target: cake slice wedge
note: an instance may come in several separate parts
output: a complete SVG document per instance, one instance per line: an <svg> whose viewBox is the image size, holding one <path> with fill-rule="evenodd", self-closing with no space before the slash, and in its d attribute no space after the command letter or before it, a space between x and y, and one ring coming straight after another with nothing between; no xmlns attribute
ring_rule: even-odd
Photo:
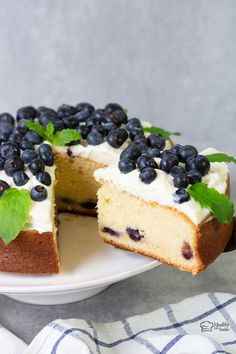
<svg viewBox="0 0 236 354"><path fill-rule="evenodd" d="M203 270L221 254L229 240L232 232L232 222L223 224L216 220L207 208L203 208L192 197L184 203L178 203L173 199L177 189L173 184L173 177L164 171L158 169L156 179L150 184L143 183L139 178L139 173L138 169L126 174L122 174L116 165L95 171L95 178L102 184L98 192L98 220L100 237L106 242L120 248L140 253L194 274ZM201 179L210 187L214 187L221 193L229 194L230 184L227 165L223 163L211 163L210 171ZM208 154L216 151L212 149L208 149L200 154Z"/></svg>

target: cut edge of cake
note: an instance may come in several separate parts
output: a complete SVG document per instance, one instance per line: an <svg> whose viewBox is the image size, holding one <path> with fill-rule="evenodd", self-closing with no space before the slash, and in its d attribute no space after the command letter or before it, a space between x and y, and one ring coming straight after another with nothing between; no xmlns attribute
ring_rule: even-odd
<svg viewBox="0 0 236 354"><path fill-rule="evenodd" d="M222 253L230 238L232 231L232 223L228 224L221 224L214 218L209 218L198 225L194 224L186 214L172 207L163 205L156 202L148 202L140 198L125 191L121 191L110 181L99 180L102 185L98 192L98 213L99 235L105 242L117 247L139 253L153 258L186 271L190 272L194 275L205 269L211 263ZM230 194L230 183L228 177L226 194ZM139 219L142 214L142 220Z"/></svg>

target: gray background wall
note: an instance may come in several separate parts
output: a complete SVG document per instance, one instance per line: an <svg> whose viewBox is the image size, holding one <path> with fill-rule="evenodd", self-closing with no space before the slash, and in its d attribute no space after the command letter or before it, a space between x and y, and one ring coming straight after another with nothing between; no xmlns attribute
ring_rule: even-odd
<svg viewBox="0 0 236 354"><path fill-rule="evenodd" d="M225 139L236 141L233 131L236 127L236 1L232 0L91 0L20 0L0 0L0 109L13 112L19 107L26 104L57 106L63 102L73 104L82 100L90 101L99 107L110 101L118 101L128 108L130 114L150 120L163 127L182 131L184 141L188 142L193 139L200 147L213 144L225 149Z"/></svg>

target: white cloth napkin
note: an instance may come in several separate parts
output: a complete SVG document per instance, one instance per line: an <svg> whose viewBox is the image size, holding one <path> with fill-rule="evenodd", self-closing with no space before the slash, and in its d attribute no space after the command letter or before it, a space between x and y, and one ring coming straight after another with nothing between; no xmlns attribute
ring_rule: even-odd
<svg viewBox="0 0 236 354"><path fill-rule="evenodd" d="M236 296L223 293L208 293L189 298L177 304L169 305L147 314L132 317L122 321L103 324L78 319L56 320L51 323L41 330L29 346L5 329L0 327L0 354L74 354L147 354L153 353L158 354L199 354L236 353Z"/></svg>

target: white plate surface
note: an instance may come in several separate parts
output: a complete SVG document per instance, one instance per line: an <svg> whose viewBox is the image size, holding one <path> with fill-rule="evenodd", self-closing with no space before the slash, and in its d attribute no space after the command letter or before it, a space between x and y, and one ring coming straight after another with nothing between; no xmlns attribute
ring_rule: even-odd
<svg viewBox="0 0 236 354"><path fill-rule="evenodd" d="M83 298L88 297L97 292L94 289L99 288L102 290L110 284L140 273L159 265L160 263L147 257L115 248L105 243L98 238L97 229L97 222L96 218L80 216L76 216L69 214L59 214L60 223L59 232L60 256L62 267L62 272L58 275L42 276L22 275L7 273L0 273L0 293L10 295L22 294L31 296L34 295L54 295L61 293L83 292L87 289L93 289L92 293L88 296L84 295ZM26 302L37 303L37 301L28 301L26 298Z"/></svg>

